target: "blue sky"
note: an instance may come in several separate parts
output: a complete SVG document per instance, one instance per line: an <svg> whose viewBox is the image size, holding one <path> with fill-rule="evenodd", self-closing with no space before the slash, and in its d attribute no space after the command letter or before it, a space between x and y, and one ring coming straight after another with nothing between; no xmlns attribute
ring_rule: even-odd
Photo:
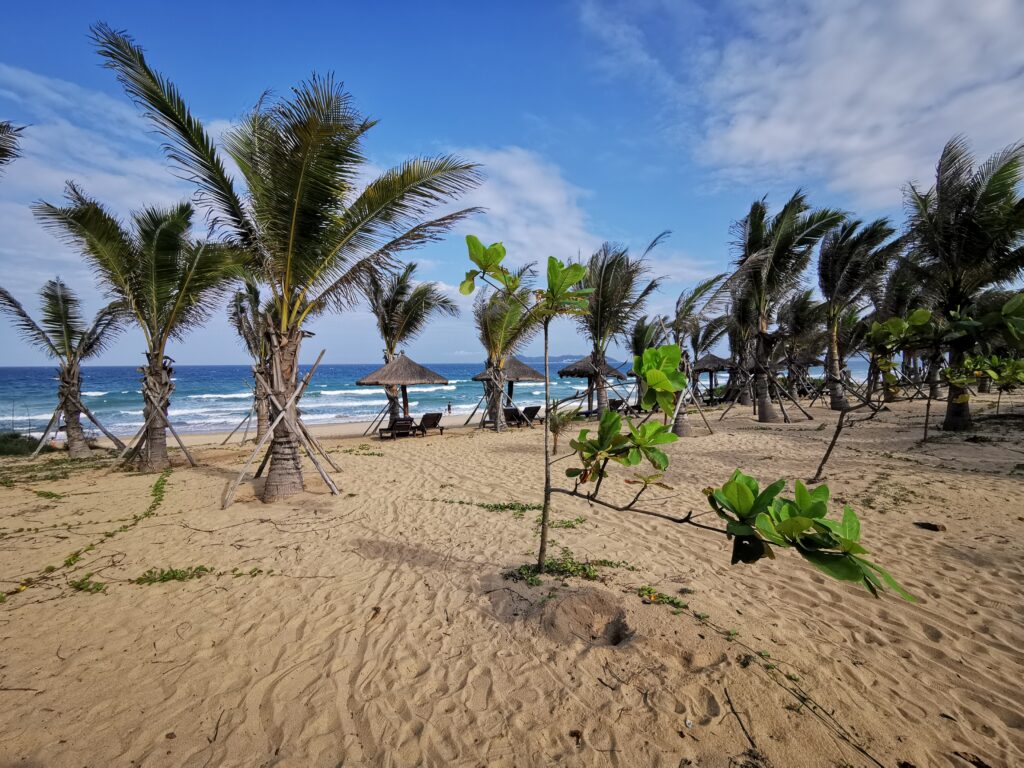
<svg viewBox="0 0 1024 768"><path fill-rule="evenodd" d="M467 3L306 3L298 14L277 3L246 2L243 12L218 3L20 3L6 10L0 37L0 118L27 124L24 156L0 179L0 283L34 308L34 293L45 279L59 272L97 308L102 299L80 259L34 223L27 206L36 199L58 201L65 179L73 179L122 214L143 203L170 202L192 192L169 173L157 145L87 41L88 26L99 20L127 30L146 48L150 62L179 85L192 107L216 132L239 117L268 89L280 93L314 71L334 71L352 92L360 109L380 121L365 146L373 163L383 168L413 154L455 152L482 162L488 181L466 201L489 209L448 238L409 257L421 263L420 277L455 286L465 268L464 234L504 241L515 262L585 255L606 238L640 247L664 229L674 234L652 257L653 271L667 277L650 311L668 312L679 292L697 279L729 268L728 225L764 194L776 203L801 186L815 204L841 207L860 216L900 216L900 186L912 178L926 182L942 145L953 133L966 133L982 155L1024 137L1020 108L1024 94L1024 3L1007 0L884 0L812 2L645 0L581 0L573 2ZM378 360L381 346L365 310L319 319L304 358L326 347L332 363ZM422 362L473 361L482 358L467 310L460 319L439 321L407 351ZM179 363L247 362L220 313L206 329L170 351ZM0 366L45 363L4 324L0 328ZM141 360L139 337L129 332L101 362L133 365ZM567 321L555 331L555 353L584 352L585 342Z"/></svg>

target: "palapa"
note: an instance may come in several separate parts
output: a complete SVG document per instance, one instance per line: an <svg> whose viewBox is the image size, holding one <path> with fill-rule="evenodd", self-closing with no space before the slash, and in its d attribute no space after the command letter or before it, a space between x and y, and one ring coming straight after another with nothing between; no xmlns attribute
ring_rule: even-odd
<svg viewBox="0 0 1024 768"><path fill-rule="evenodd" d="M404 416L409 416L408 394L407 387L411 385L424 384L432 384L445 385L449 383L443 376L415 362L406 356L403 351L389 363L359 379L356 384L362 386L397 386L401 388Z"/></svg>

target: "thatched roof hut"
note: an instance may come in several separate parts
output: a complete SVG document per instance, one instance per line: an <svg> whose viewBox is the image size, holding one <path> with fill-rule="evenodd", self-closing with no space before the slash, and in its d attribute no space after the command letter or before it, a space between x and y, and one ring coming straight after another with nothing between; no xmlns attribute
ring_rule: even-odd
<svg viewBox="0 0 1024 768"><path fill-rule="evenodd" d="M535 369L514 357L509 357L506 361L504 368L504 379L508 382L539 382L544 381L544 375ZM487 368L473 377L473 381L489 381L492 377L491 368Z"/></svg>
<svg viewBox="0 0 1024 768"><path fill-rule="evenodd" d="M589 355L565 366L557 372L560 377L586 378L589 380L594 378L600 373L605 379L614 378L625 381L628 377L621 371L611 366L605 361L601 366L596 365L593 359L593 355Z"/></svg>
<svg viewBox="0 0 1024 768"><path fill-rule="evenodd" d="M732 361L710 353L703 356L696 361L693 367L694 373L714 372L733 369L735 366Z"/></svg>
<svg viewBox="0 0 1024 768"><path fill-rule="evenodd" d="M407 386L421 384L434 384L447 385L449 381L439 374L411 360L401 352L395 359L369 374L359 379L355 384L363 386L371 386L400 387L402 396L403 408L405 416L409 415Z"/></svg>

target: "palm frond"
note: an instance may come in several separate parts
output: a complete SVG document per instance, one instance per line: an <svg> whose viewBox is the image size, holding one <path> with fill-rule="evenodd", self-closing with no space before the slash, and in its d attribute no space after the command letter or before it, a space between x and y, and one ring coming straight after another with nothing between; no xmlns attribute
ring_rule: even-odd
<svg viewBox="0 0 1024 768"><path fill-rule="evenodd" d="M2 173L3 167L10 163L14 160L21 156L19 141L23 128L15 126L8 121L0 121L0 173Z"/></svg>
<svg viewBox="0 0 1024 768"><path fill-rule="evenodd" d="M44 329L37 324L19 302L5 289L0 286L0 312L8 315L21 336L30 344L41 350L49 356L60 359L61 355L60 347L50 337Z"/></svg>

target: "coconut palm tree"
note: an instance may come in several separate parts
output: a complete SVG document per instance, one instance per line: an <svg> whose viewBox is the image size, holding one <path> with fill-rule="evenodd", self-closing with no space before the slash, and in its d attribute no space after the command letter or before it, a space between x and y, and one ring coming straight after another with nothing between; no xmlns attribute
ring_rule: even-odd
<svg viewBox="0 0 1024 768"><path fill-rule="evenodd" d="M908 212L907 237L935 311L946 319L967 308L983 290L1005 284L1019 277L1024 269L1024 199L1021 195L1021 184L1024 179L1024 144L1012 145L994 154L984 163L978 165L964 137L956 136L944 146L937 165L935 185L923 192L912 182L905 190L905 206ZM968 430L972 424L968 392L962 387L950 384L943 428L950 431ZM952 341L950 353L952 367L960 367L970 350L970 340L965 338Z"/></svg>
<svg viewBox="0 0 1024 768"><path fill-rule="evenodd" d="M515 291L498 290L480 294L474 303L473 314L480 341L486 353L486 369L490 376L484 383L488 403L487 408L489 417L493 422L497 431L505 429L503 393L505 384L504 371L508 357L517 353L530 342L541 328L537 315L529 310L532 291L525 278L529 276L529 268L524 268L512 272L513 279L519 281Z"/></svg>
<svg viewBox="0 0 1024 768"><path fill-rule="evenodd" d="M735 277L740 286L734 299L734 309L751 318L754 324L751 331L755 347L755 388L759 422L773 422L779 419L769 396L768 375L775 338L770 333L779 306L800 284L814 248L827 231L842 221L843 213L832 209L811 209L804 194L798 190L773 217L769 215L766 198L754 202L747 215L732 226L737 270Z"/></svg>
<svg viewBox="0 0 1024 768"><path fill-rule="evenodd" d="M670 325L673 341L682 351L681 366L692 386L692 366L696 359L696 354L691 358L687 344L688 340L692 350L694 340L700 335L702 326L706 323L709 314L719 307L720 301L726 287L726 274L722 273L699 282L693 288L684 290L677 299L674 316ZM673 433L679 436L689 436L692 432L686 407L676 408L676 415L673 427ZM687 393L681 392L678 397L685 397Z"/></svg>
<svg viewBox="0 0 1024 768"><path fill-rule="evenodd" d="M132 39L101 24L92 29L99 51L126 90L165 139L168 157L178 170L196 183L200 197L224 237L250 254L251 267L270 294L276 320L269 332L272 395L287 412L274 428L270 467L261 497L268 502L298 493L303 489L297 397L299 353L307 322L328 311L341 311L353 305L374 275L394 266L396 254L439 238L474 209L457 210L432 219L427 215L479 183L478 166L451 155L411 159L373 179L360 190L357 185L369 169L361 144L374 123L355 110L351 97L332 76L315 76L293 88L287 99L263 98L224 138L224 150L240 171L239 185L227 173L223 159L201 122L192 115L175 85L149 67L142 50ZM271 401L271 418L276 421L277 407Z"/></svg>
<svg viewBox="0 0 1024 768"><path fill-rule="evenodd" d="M818 262L818 285L825 302L825 321L828 334L828 344L826 350L826 374L830 396L830 407L834 410L843 410L849 407L841 377L842 363L839 347L840 320L848 311L859 309L870 291L887 271L893 257L900 246L899 241L890 241L894 231L887 219L881 218L865 225L861 220L848 220L832 229L821 239Z"/></svg>
<svg viewBox="0 0 1024 768"><path fill-rule="evenodd" d="M253 385L254 397L253 405L257 418L256 442L260 441L270 428L270 403L268 394L262 382L270 379L271 362L269 357L268 328L271 319L273 307L265 305L261 297L259 286L249 275L243 287L232 296L228 305L228 313L229 321L249 354L254 366L254 381Z"/></svg>
<svg viewBox="0 0 1024 768"><path fill-rule="evenodd" d="M817 301L810 289L795 292L780 305L777 315L779 343L782 352L781 358L787 367L788 383L791 390L797 382L800 374L809 366L808 361L817 358L826 346L825 306Z"/></svg>
<svg viewBox="0 0 1024 768"><path fill-rule="evenodd" d="M24 339L49 357L55 359L58 365L58 401L61 405L66 431L68 450L71 458L87 458L91 452L81 424L81 366L83 362L100 354L120 331L118 307L108 306L98 312L91 323L86 323L81 311L81 302L75 293L58 277L45 283L39 293L42 308L41 319L38 324L9 292L0 287L0 311L9 315Z"/></svg>
<svg viewBox="0 0 1024 768"><path fill-rule="evenodd" d="M62 207L39 202L33 210L42 223L79 249L124 317L137 324L146 339L146 365L141 369L144 401L145 434L138 450L143 471L161 471L170 466L166 445L167 413L173 389L171 359L165 354L171 339L180 340L209 317L218 300L240 274L241 255L229 246L192 239L190 235L194 209L187 201L168 208L146 207L132 214L129 228L70 182L66 189L67 205Z"/></svg>
<svg viewBox="0 0 1024 768"><path fill-rule="evenodd" d="M416 283L415 279L416 263L409 263L402 271L383 275L372 274L367 285L366 294L370 309L375 318L384 346L383 354L385 363L389 363L397 357L399 347L412 341L423 331L432 317L440 315L457 316L460 312L455 302L434 282ZM399 393L397 387L386 387L391 416L396 419L399 414Z"/></svg>
<svg viewBox="0 0 1024 768"><path fill-rule="evenodd" d="M633 325L642 314L647 300L660 284L660 278L648 280L649 270L646 258L655 247L667 237L668 232L662 232L648 245L639 257L632 257L626 247L606 242L586 262L587 273L576 288L590 291L587 312L577 317L578 324L591 340L593 364L600 370L607 362L605 353L614 338L627 339ZM598 410L601 415L609 408L605 378L597 374L596 383Z"/></svg>
<svg viewBox="0 0 1024 768"><path fill-rule="evenodd" d="M0 173L4 167L15 159L20 156L19 138L24 127L17 127L8 121L0 121Z"/></svg>

